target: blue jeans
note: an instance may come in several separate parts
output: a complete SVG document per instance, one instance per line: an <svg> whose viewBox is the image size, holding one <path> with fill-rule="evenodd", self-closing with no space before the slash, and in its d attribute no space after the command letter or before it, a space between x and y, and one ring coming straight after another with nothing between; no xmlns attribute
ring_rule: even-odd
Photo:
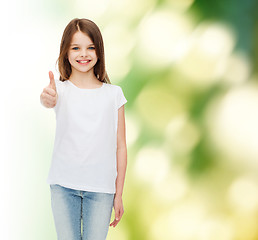
<svg viewBox="0 0 258 240"><path fill-rule="evenodd" d="M51 198L51 204L58 240L105 240L108 232L112 211L113 206L114 194L84 191L71 189L55 184L50 184ZM83 230L82 232L81 225L81 219L82 223Z"/></svg>

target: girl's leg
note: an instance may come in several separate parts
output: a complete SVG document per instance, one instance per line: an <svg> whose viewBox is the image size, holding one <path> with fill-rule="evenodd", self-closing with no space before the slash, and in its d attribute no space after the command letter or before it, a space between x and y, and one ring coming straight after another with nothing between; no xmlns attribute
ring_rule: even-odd
<svg viewBox="0 0 258 240"><path fill-rule="evenodd" d="M114 194L91 192L84 191L83 194L82 212L83 224L83 240L105 240L108 232L112 211L113 206Z"/></svg>
<svg viewBox="0 0 258 240"><path fill-rule="evenodd" d="M51 196L51 204L57 235L57 240L81 240L81 209L82 199L80 195L80 191L72 189L66 188L62 186L54 184L50 184Z"/></svg>

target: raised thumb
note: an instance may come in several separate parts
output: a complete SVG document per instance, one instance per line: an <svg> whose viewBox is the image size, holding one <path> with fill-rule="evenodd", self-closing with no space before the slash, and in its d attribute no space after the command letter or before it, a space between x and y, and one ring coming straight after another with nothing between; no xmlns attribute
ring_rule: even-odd
<svg viewBox="0 0 258 240"><path fill-rule="evenodd" d="M54 75L52 71L49 71L50 87L51 86L56 92L56 83L55 85Z"/></svg>

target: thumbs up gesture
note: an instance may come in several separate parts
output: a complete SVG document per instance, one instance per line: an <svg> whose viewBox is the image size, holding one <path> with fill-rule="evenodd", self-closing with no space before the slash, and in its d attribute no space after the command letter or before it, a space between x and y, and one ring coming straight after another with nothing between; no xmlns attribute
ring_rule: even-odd
<svg viewBox="0 0 258 240"><path fill-rule="evenodd" d="M54 73L53 75L52 71L49 71L49 76L50 82L48 86L43 89L43 91L40 96L40 100L43 105L47 108L52 108L56 105L58 96L57 92L54 77Z"/></svg>

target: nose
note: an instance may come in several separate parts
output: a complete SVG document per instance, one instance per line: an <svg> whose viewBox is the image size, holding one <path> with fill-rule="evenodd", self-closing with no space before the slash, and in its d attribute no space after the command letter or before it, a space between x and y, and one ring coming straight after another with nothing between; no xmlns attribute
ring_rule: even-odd
<svg viewBox="0 0 258 240"><path fill-rule="evenodd" d="M80 53L81 57L83 57L87 56L87 50L83 49L82 49Z"/></svg>

